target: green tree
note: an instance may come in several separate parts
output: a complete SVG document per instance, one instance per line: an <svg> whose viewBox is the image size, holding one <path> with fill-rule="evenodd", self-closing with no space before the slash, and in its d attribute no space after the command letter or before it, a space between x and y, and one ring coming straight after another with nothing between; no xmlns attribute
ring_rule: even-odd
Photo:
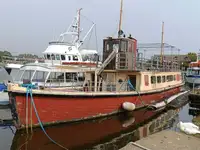
<svg viewBox="0 0 200 150"><path fill-rule="evenodd" d="M11 53L7 51L4 51L3 54L4 56L8 56L12 57Z"/></svg>
<svg viewBox="0 0 200 150"><path fill-rule="evenodd" d="M191 62L195 62L197 59L197 55L198 54L194 53L191 52L187 54L189 59L190 59Z"/></svg>

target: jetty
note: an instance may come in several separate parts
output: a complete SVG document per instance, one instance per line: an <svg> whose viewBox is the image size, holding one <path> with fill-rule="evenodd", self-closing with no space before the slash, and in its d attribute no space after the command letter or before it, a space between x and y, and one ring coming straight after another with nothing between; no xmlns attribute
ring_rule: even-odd
<svg viewBox="0 0 200 150"><path fill-rule="evenodd" d="M189 135L187 135L183 133L177 132L170 130L164 130L162 131L157 133L149 136L138 141L134 142L130 142L129 144L119 150L133 150L131 149L138 150L181 150L200 150L199 138Z"/></svg>

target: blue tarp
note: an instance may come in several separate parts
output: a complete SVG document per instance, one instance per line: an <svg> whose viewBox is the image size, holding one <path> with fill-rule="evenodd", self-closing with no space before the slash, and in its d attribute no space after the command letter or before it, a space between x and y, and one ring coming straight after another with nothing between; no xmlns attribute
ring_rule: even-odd
<svg viewBox="0 0 200 150"><path fill-rule="evenodd" d="M3 83L0 83L0 91L4 91L7 90L7 86Z"/></svg>

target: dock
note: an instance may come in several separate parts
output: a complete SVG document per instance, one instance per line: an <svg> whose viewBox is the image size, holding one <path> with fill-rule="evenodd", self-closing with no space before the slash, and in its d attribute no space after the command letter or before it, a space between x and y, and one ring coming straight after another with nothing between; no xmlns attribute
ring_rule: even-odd
<svg viewBox="0 0 200 150"><path fill-rule="evenodd" d="M119 150L121 150L161 150L200 150L200 139L196 137L189 135L187 135L183 133L177 132L170 130L164 130L162 131L157 133L149 136L138 141L134 142L130 142L129 144Z"/></svg>

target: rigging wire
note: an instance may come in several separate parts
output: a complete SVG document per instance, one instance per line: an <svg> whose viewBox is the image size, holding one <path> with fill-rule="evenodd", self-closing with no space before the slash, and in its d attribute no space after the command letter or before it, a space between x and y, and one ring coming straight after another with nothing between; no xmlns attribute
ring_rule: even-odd
<svg viewBox="0 0 200 150"><path fill-rule="evenodd" d="M96 28L96 24L95 27L95 34L96 46L97 53L99 53L98 48L98 40Z"/></svg>

